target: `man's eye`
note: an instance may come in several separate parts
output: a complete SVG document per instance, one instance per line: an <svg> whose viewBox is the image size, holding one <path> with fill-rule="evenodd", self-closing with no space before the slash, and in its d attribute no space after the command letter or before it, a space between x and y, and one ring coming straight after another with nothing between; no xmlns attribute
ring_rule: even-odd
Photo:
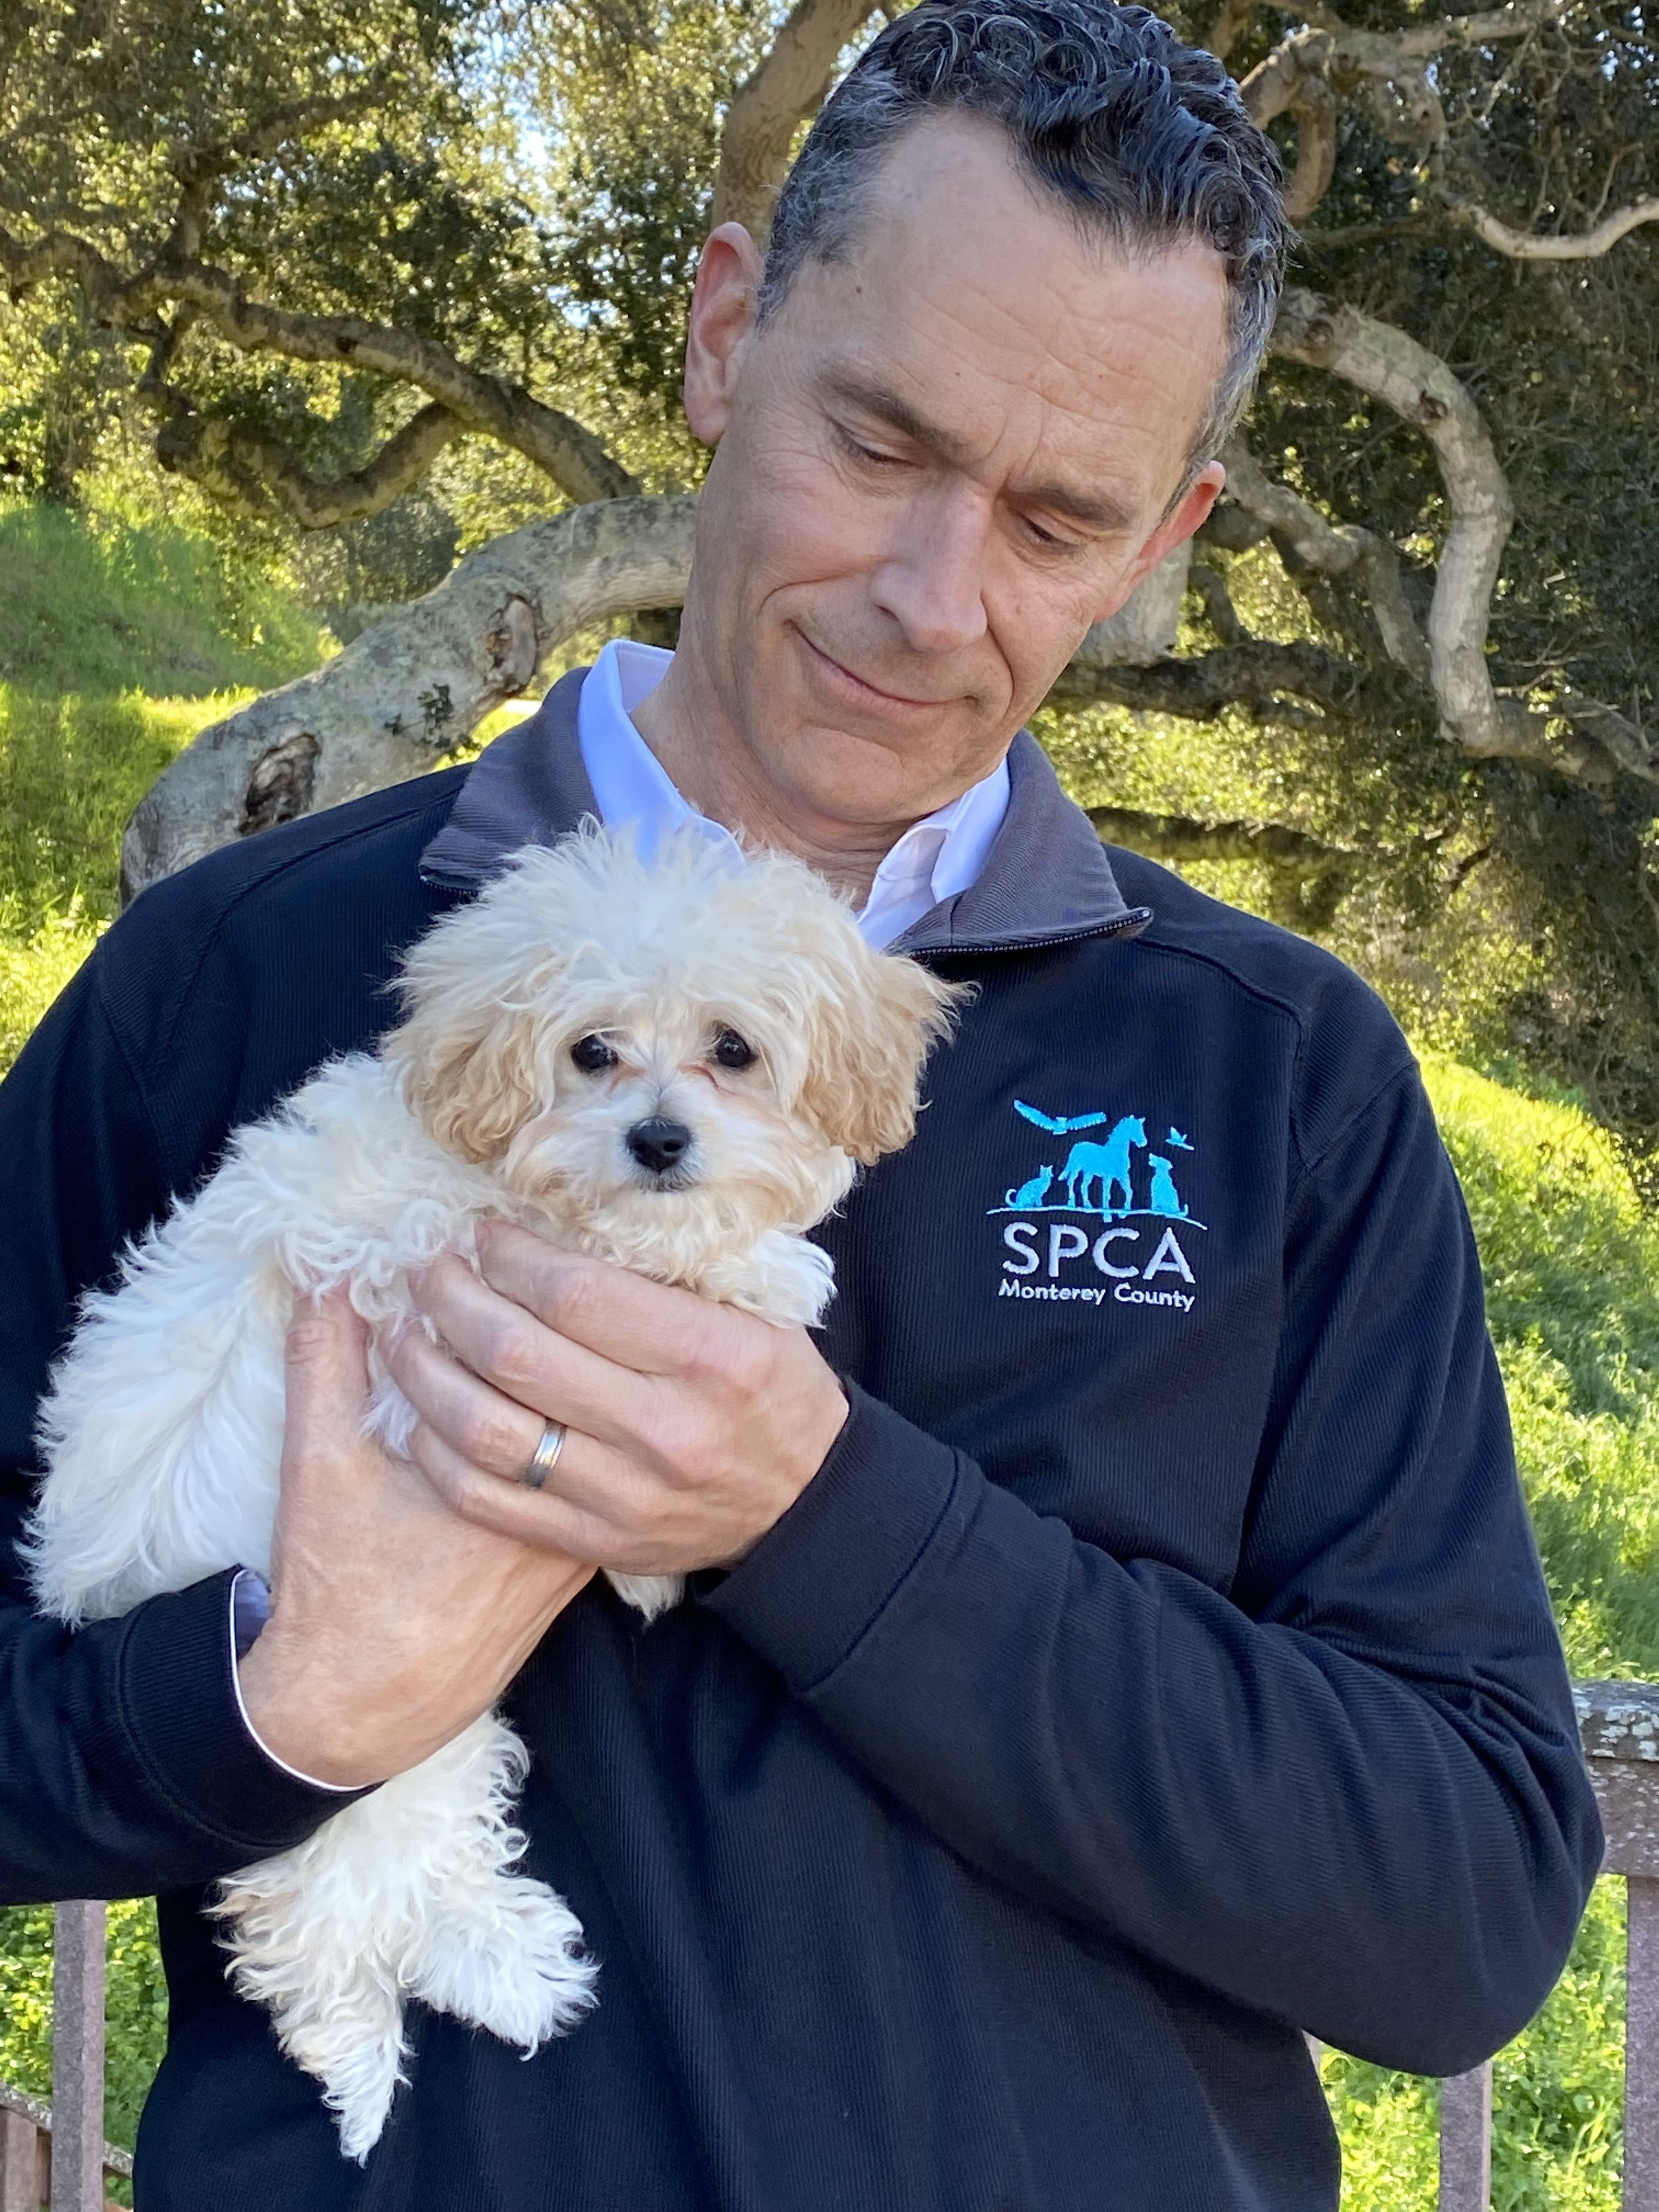
<svg viewBox="0 0 1659 2212"><path fill-rule="evenodd" d="M1029 538L1039 551L1046 552L1066 552L1078 550L1076 542L1059 536L1048 530L1028 516L1025 526Z"/></svg>
<svg viewBox="0 0 1659 2212"><path fill-rule="evenodd" d="M596 1073L618 1065L618 1055L604 1037L597 1034L589 1034L578 1039L570 1048L570 1057L575 1066L584 1073Z"/></svg>
<svg viewBox="0 0 1659 2212"><path fill-rule="evenodd" d="M732 1070L741 1070L751 1065L757 1058L754 1049L738 1033L728 1027L719 1032L714 1042L713 1056L718 1066Z"/></svg>
<svg viewBox="0 0 1659 2212"><path fill-rule="evenodd" d="M900 457L885 451L870 447L854 437L849 432L836 425L836 436L843 449L854 461L869 467L890 469L902 465Z"/></svg>

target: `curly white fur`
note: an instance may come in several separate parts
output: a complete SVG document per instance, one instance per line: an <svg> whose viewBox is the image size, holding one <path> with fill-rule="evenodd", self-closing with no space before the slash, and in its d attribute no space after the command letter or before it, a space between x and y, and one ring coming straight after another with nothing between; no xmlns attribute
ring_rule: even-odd
<svg viewBox="0 0 1659 2212"><path fill-rule="evenodd" d="M358 1312L377 1325L410 1315L408 1273L446 1249L471 1258L477 1223L492 1216L784 1323L816 1323L834 1289L830 1261L804 1234L846 1194L856 1167L908 1139L926 1051L944 1026L951 994L908 962L871 953L843 906L799 862L767 855L739 866L692 835L672 839L647 866L629 846L589 829L552 849L531 848L474 902L437 924L405 963L405 1016L380 1054L331 1063L269 1119L240 1133L210 1182L128 1254L116 1289L90 1297L40 1418L48 1473L27 1540L40 1604L70 1625L112 1614L238 1563L268 1571L283 1425L283 1346L295 1293L345 1285ZM511 1816L527 1754L509 1727L490 1714L426 1761L327 1820L306 1843L226 1880L216 1902L239 1989L270 2007L283 2047L321 2082L347 2155L363 2160L382 2131L405 2056L402 2012L410 1994L531 2051L592 2006L595 1974L574 1917L551 1889L514 1871L525 1843ZM627 1131L651 1115L679 1121L691 1143L671 1176L647 1172L628 1149ZM393 1450L406 1442L411 1410L378 1369L371 1421ZM681 1595L678 1577L611 1577L648 1619ZM715 1049L732 1033L753 1048L752 1065L727 1067ZM584 1070L571 1045L598 1036L611 1062Z"/></svg>

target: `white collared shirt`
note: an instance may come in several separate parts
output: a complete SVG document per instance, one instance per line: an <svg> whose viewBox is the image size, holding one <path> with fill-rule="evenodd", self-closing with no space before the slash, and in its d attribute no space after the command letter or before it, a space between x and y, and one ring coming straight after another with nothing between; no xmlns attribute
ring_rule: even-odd
<svg viewBox="0 0 1659 2212"><path fill-rule="evenodd" d="M701 814L684 799L646 744L631 719L634 711L663 678L672 656L664 649L616 639L605 646L583 682L578 704L578 733L582 758L601 821L608 829L631 823L645 853L668 830L695 821L712 840L737 847L727 830ZM891 945L938 902L968 888L978 877L1006 810L1010 781L1006 760L955 800L911 826L882 860L857 923L867 943L878 949Z"/></svg>

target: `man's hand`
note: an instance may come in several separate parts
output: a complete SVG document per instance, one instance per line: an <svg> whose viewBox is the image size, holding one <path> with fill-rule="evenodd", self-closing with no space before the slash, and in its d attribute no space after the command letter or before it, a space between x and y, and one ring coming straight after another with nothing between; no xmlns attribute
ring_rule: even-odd
<svg viewBox="0 0 1659 2212"><path fill-rule="evenodd" d="M410 1326L382 1349L393 1376L420 1415L410 1452L448 1506L470 1522L616 1571L661 1575L733 1564L784 1514L817 1471L848 1416L844 1392L802 1328L782 1328L599 1261L563 1252L512 1224L487 1223L478 1235L482 1281L458 1258L440 1259L415 1284L416 1298L444 1342ZM549 1419L566 1423L569 1433L544 1490L527 1490L521 1480Z"/></svg>
<svg viewBox="0 0 1659 2212"><path fill-rule="evenodd" d="M341 1292L297 1311L288 1341L286 1431L273 1551L271 1619L238 1668L247 1717L264 1744L286 1763L318 1780L343 1786L374 1784L418 1764L491 1707L559 1613L592 1574L544 1543L519 1542L450 1511L418 1474L362 1434L368 1391L366 1328Z"/></svg>

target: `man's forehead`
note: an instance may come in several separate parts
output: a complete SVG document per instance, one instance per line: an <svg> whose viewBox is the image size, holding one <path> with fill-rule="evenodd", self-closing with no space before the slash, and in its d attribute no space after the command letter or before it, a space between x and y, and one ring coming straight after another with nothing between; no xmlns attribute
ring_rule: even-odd
<svg viewBox="0 0 1659 2212"><path fill-rule="evenodd" d="M905 136L872 179L857 222L831 260L808 263L795 278L804 322L811 325L809 374L824 396L857 403L951 460L980 458L1006 422L1042 425L1038 442L1085 504L1115 483L1141 477L1149 453L1127 458L1121 446L1156 448L1194 434L1224 365L1228 320L1226 274L1220 255L1198 240L1126 247L1088 228L1019 171L1005 133L981 120L932 119Z"/></svg>

